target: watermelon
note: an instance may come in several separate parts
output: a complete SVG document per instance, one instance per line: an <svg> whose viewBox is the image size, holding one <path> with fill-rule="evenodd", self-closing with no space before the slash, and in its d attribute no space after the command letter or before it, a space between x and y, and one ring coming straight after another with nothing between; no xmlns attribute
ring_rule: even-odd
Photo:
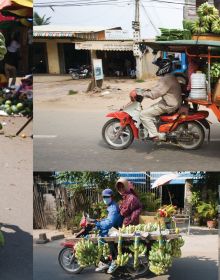
<svg viewBox="0 0 220 280"><path fill-rule="evenodd" d="M19 112L19 111L16 105L12 105L11 108L12 112L15 114Z"/></svg>
<svg viewBox="0 0 220 280"><path fill-rule="evenodd" d="M23 109L23 107L24 107L22 103L18 103L16 106L19 111Z"/></svg>
<svg viewBox="0 0 220 280"><path fill-rule="evenodd" d="M11 100L6 100L5 104L7 105L11 105L12 104Z"/></svg>
<svg viewBox="0 0 220 280"><path fill-rule="evenodd" d="M9 106L6 110L6 112L9 116L10 115L12 114L12 110Z"/></svg>

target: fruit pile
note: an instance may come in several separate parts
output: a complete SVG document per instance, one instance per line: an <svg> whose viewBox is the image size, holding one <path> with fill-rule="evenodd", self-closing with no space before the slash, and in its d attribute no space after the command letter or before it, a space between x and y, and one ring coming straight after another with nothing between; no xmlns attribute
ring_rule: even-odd
<svg viewBox="0 0 220 280"><path fill-rule="evenodd" d="M216 82L220 77L220 63L214 63L213 65L212 63L210 74L211 76L211 80L212 78L213 82Z"/></svg>
<svg viewBox="0 0 220 280"><path fill-rule="evenodd" d="M118 242L118 253L116 261L116 263L118 266L122 266L126 265L129 260L129 254L127 253L122 254L122 237L123 236L119 235Z"/></svg>
<svg viewBox="0 0 220 280"><path fill-rule="evenodd" d="M161 217L172 217L176 212L176 207L170 204L171 205L166 205L159 209L158 212L158 216Z"/></svg>
<svg viewBox="0 0 220 280"><path fill-rule="evenodd" d="M0 31L0 61L4 59L4 57L7 52L7 50L5 44L5 39L2 33Z"/></svg>
<svg viewBox="0 0 220 280"><path fill-rule="evenodd" d="M91 241L89 240L82 240L76 244L76 254L75 254L79 264L82 267L87 267L93 265L95 265L97 261L98 251L98 246Z"/></svg>
<svg viewBox="0 0 220 280"><path fill-rule="evenodd" d="M161 275L166 273L171 265L172 265L173 257L180 257L181 255L181 249L180 249L184 244L184 242L182 238L181 238L174 240L166 241L161 238L163 237L160 237L159 241L158 241L153 244L149 253L149 267L150 271L157 275Z"/></svg>
<svg viewBox="0 0 220 280"><path fill-rule="evenodd" d="M5 99L4 96L0 96L0 110L2 110L8 114L9 115L15 115L19 114L25 116L29 116L32 114L33 108L32 110L33 104L32 106L32 101L28 100L10 99Z"/></svg>
<svg viewBox="0 0 220 280"><path fill-rule="evenodd" d="M106 243L101 242L99 239L98 244L98 245L89 240L81 240L83 241L78 242L75 248L76 252L76 255L75 253L78 262L81 267L87 267L93 265L98 265L99 262L102 256L106 259L108 259L110 252L109 245Z"/></svg>
<svg viewBox="0 0 220 280"><path fill-rule="evenodd" d="M219 11L212 5L207 2L199 6L198 10L197 11L198 19L194 21L190 21L184 20L183 22L183 26L184 28L189 30L194 34L212 33L216 34L220 34L220 22Z"/></svg>
<svg viewBox="0 0 220 280"><path fill-rule="evenodd" d="M191 39L191 34L188 29L181 30L179 29L175 29L159 28L161 32L161 34L160 36L156 36L156 41L162 41L179 40L183 40L183 39L187 40Z"/></svg>
<svg viewBox="0 0 220 280"><path fill-rule="evenodd" d="M157 230L158 228L158 224L156 223L148 223L146 224L139 224L135 226L135 225L124 226L123 224L123 226L120 230L121 233L128 234L132 234L136 232L152 232Z"/></svg>

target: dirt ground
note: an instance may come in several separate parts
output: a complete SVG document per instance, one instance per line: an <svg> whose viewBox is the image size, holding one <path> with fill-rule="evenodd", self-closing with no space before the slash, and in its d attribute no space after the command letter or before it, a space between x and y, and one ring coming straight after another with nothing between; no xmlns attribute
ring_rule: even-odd
<svg viewBox="0 0 220 280"><path fill-rule="evenodd" d="M128 95L131 90L135 88L150 88L156 83L156 79L149 79L144 82L138 83L134 80L128 79L118 79L104 80L103 89L101 92L90 93L86 93L89 84L89 80L72 80L72 78L67 75L61 76L34 76L34 90L35 94L34 99L35 111L38 108L51 108L56 109L63 108L84 111L97 111L105 109L107 110L118 109L129 102L129 97ZM68 94L70 90L78 92L72 96ZM143 104L149 103L149 99L143 102Z"/></svg>

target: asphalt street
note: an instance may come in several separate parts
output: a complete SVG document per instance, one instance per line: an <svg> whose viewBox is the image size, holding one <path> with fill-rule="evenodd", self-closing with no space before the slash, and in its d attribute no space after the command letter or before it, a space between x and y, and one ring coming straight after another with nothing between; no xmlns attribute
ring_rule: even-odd
<svg viewBox="0 0 220 280"><path fill-rule="evenodd" d="M0 174L0 223L3 224L2 230L5 238L5 246L0 248L0 279L5 280L31 280L33 273L33 241L32 237L33 227L33 174L33 159L32 140L27 138L24 140L17 137L12 139L2 136L0 138L1 147L0 154L1 159L0 164L1 171Z"/></svg>
<svg viewBox="0 0 220 280"><path fill-rule="evenodd" d="M107 120L105 111L74 111L70 109L54 109L47 110L43 108L39 108L35 112L34 135L36 136L34 140L34 171L41 171L68 170L87 170L94 171L98 170L143 171L149 170L153 171L194 170L220 171L220 126L216 119L211 118L212 123L211 127L211 143L205 142L203 146L198 150L192 151L185 151L175 146L164 144L159 145L148 142L135 141L128 149L120 151L109 149L102 139L101 132L103 125Z"/></svg>
<svg viewBox="0 0 220 280"><path fill-rule="evenodd" d="M218 254L218 248L217 244L218 240L218 235L197 235L193 236L185 237L185 244L182 250L183 253L181 259L176 259L166 275L156 277L151 273L144 278L138 278L141 279L164 280L208 280L206 279L213 280L218 279L218 268L217 264ZM130 279L127 274L114 277L110 275L102 273L96 273L93 268L89 268L85 269L79 274L72 275L67 273L60 268L57 259L59 251L62 247L60 245L60 240L46 245L34 245L34 280L46 280L50 279L57 280L65 280L69 279L79 280L83 279L98 280L113 280Z"/></svg>

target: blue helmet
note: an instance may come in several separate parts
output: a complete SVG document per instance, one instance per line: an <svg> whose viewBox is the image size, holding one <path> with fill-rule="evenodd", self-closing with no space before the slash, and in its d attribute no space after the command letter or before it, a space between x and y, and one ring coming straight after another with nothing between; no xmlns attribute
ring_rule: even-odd
<svg viewBox="0 0 220 280"><path fill-rule="evenodd" d="M107 196L111 197L113 195L113 191L110 189L106 189L102 191L102 196Z"/></svg>

